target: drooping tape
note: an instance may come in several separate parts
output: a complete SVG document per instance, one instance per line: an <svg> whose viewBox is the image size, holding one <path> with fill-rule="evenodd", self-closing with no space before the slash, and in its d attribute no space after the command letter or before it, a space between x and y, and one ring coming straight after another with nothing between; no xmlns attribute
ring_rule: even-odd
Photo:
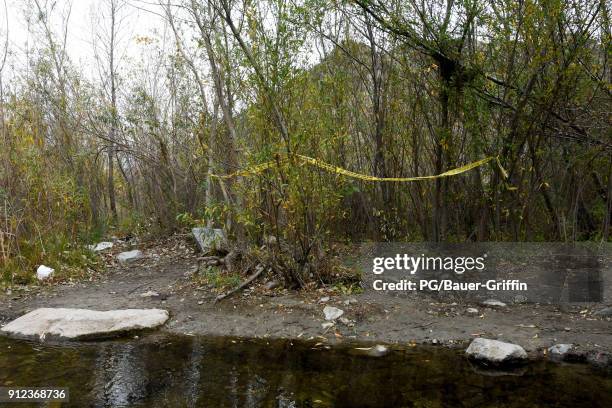
<svg viewBox="0 0 612 408"><path fill-rule="evenodd" d="M279 167L289 163L291 158L301 163L316 167L331 173L365 181L376 182L409 182L434 179L448 177L461 174L495 160L499 168L503 178L507 178L507 174L500 161L497 156L491 156L444 172L436 175L409 177L380 177L358 173L336 166L327 163L311 157L297 154L292 154L289 156L282 157L276 160L273 160L225 175L210 175L213 177L223 179L229 179L242 176L249 176L259 174L273 167Z"/></svg>

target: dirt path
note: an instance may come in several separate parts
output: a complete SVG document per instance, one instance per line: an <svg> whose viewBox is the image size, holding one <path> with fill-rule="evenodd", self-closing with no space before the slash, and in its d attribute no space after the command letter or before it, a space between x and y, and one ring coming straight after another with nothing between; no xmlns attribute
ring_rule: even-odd
<svg viewBox="0 0 612 408"><path fill-rule="evenodd" d="M442 303L421 293L405 298L397 298L385 294L368 292L357 295L340 295L324 289L306 293L300 293L279 289L267 290L260 280L253 288L214 304L215 292L198 286L191 276L197 267L197 252L186 242L174 240L162 244L143 247L145 258L127 267L111 264L103 278L71 285L58 285L0 294L0 325L38 307L68 307L104 310L123 308L165 308L171 312L171 320L163 330L180 334L311 339L326 344L348 341L360 341L411 344L436 344L453 347L463 346L477 335L521 344L532 356L542 354L546 348L556 343L574 343L579 358L589 358L604 365L609 364L612 351L612 321L592 315L593 310L601 309L602 305L571 304L563 306L528 304L517 304L495 309L468 303ZM326 304L342 309L349 321L325 328L323 310ZM160 296L148 297L140 296L149 291L157 292ZM469 314L466 308L477 308L479 313Z"/></svg>

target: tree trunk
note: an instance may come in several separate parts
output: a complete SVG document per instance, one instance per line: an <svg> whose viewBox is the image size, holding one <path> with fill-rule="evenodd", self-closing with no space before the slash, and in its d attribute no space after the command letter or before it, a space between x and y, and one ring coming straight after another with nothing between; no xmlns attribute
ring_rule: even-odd
<svg viewBox="0 0 612 408"><path fill-rule="evenodd" d="M111 117L110 144L108 154L108 191L112 221L116 223L118 218L115 193L114 172L115 146L117 127L117 112L116 89L115 55L116 15L117 10L115 0L110 2L111 10L111 26L109 50L109 68L111 87Z"/></svg>
<svg viewBox="0 0 612 408"><path fill-rule="evenodd" d="M445 147L445 143L448 143L447 139L450 135L449 101L448 84L444 80L443 87L440 93L441 114L440 121L440 127L436 144L435 174L439 174L443 172L443 167L446 160ZM444 240L446 236L447 216L447 207L446 202L448 191L448 183L446 178L437 178L435 181L435 190L433 227L433 233L434 241L439 242Z"/></svg>

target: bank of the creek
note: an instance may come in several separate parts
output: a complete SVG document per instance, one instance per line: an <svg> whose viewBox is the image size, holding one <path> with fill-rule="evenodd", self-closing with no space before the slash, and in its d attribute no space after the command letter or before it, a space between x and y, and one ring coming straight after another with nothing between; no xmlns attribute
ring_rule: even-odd
<svg viewBox="0 0 612 408"><path fill-rule="evenodd" d="M546 350L555 343L573 344L573 359L588 362L610 372L612 349L612 323L610 317L596 315L596 311L611 305L602 303L587 304L581 303L551 304L527 303L509 303L504 307L488 307L468 299L445 299L421 293L403 297L371 292L346 294L331 287L297 292L280 288L266 289L264 283L269 277L259 280L250 288L220 302L214 302L217 293L191 276L197 267L197 252L193 246L181 239L140 245L146 256L142 260L128 265L115 264L113 252L104 255L109 267L104 274L93 276L90 281L46 285L26 288L13 287L11 291L0 292L0 326L38 307L64 307L103 310L130 308L161 308L170 311L170 320L159 332L164 335L189 335L211 337L235 336L245 338L298 340L340 346L351 342L384 343L402 348L426 345L454 350L450 353L462 352L472 339L479 337L495 339L522 345L536 365L547 364ZM343 310L344 323L339 320L332 327L326 322L323 311L325 306L332 306ZM561 370L584 370L575 365ZM157 296L143 296L154 291Z"/></svg>
<svg viewBox="0 0 612 408"><path fill-rule="evenodd" d="M516 371L502 372L483 370L469 362L460 351L436 347L395 347L387 356L370 357L353 342L327 348L316 342L281 340L250 340L222 337L178 336L154 334L142 338L91 343L47 344L0 338L0 384L12 386L52 386L69 388L70 402L61 406L69 407L396 407L405 406L428 407L515 407L538 406L571 407L612 407L612 377L587 365L577 364L555 364L545 361L533 362ZM24 407L37 405L19 404Z"/></svg>

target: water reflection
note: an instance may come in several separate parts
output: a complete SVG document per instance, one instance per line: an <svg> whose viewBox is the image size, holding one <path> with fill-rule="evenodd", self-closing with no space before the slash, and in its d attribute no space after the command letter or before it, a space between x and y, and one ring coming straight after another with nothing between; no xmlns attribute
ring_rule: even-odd
<svg viewBox="0 0 612 408"><path fill-rule="evenodd" d="M459 352L439 349L398 350L382 358L366 357L350 345L332 350L315 350L307 343L241 341L237 339L152 336L138 341L107 342L68 346L41 346L37 344L0 338L0 385L41 386L65 386L70 388L71 402L66 406L83 407L323 407L382 407L407 406L430 407L495 407L499 406L516 407L533 406L612 407L612 377L582 365L562 366L539 362L513 373L492 373L471 366Z"/></svg>
<svg viewBox="0 0 612 408"><path fill-rule="evenodd" d="M145 398L148 384L148 374L145 364L147 358L148 350L136 347L136 344L125 343L116 345L109 345L102 348L94 364L94 372L96 377L95 400L94 406L125 406Z"/></svg>

